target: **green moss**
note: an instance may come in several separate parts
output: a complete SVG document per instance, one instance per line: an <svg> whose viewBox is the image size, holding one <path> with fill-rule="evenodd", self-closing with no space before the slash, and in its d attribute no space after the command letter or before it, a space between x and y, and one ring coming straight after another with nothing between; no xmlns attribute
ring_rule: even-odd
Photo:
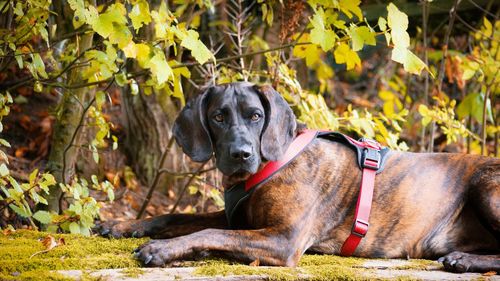
<svg viewBox="0 0 500 281"><path fill-rule="evenodd" d="M410 269L419 270L428 270L431 268L442 267L442 265L436 261L419 259L410 259L412 260L408 260L409 264L394 267L395 270L406 270Z"/></svg>
<svg viewBox="0 0 500 281"><path fill-rule="evenodd" d="M308 266L331 265L347 266L351 267L356 266L361 266L368 259L348 257L343 257L331 255L304 255L299 262L299 266Z"/></svg>
<svg viewBox="0 0 500 281"><path fill-rule="evenodd" d="M131 251L149 239L111 239L96 237L86 237L79 235L59 234L53 235L56 239L64 238L66 245L59 246L45 253L38 254L30 258L31 255L44 249L39 239L46 237L48 233L20 230L10 235L0 234L0 280L73 280L60 274L55 273L54 270L67 270L76 269L86 271L104 269L115 269L124 268L122 274L127 277L138 277L144 272L140 268L140 263L131 256ZM193 262L182 262L179 266L187 266L196 267L194 274L201 276L254 275L266 276L272 280L294 280L307 278L313 280L373 280L371 270L361 267L368 259L356 258L348 258L330 255L303 255L297 268L275 267L254 267L236 263L221 259L209 259ZM410 260L409 264L393 267L400 270L411 269L423 270L433 268L440 265L434 261L422 260ZM99 280L84 272L81 280ZM414 280L414 279L401 276L400 280Z"/></svg>
<svg viewBox="0 0 500 281"><path fill-rule="evenodd" d="M203 276L218 276L241 275L249 275L268 276L270 280L294 280L298 279L298 275L299 271L293 268L279 267L274 268L268 267L259 267L237 264L215 263L198 266L194 272L194 275Z"/></svg>
<svg viewBox="0 0 500 281"><path fill-rule="evenodd" d="M126 268L121 271L122 275L126 277L136 278L143 274L144 274L144 270L143 270L139 268Z"/></svg>
<svg viewBox="0 0 500 281"><path fill-rule="evenodd" d="M362 265L367 260L358 258L347 258L329 255L306 255L301 258L298 268L274 267L255 267L239 264L232 264L224 260L209 260L202 263L198 263L194 274L201 276L216 276L239 275L257 275L266 276L272 280L295 280L307 278L311 280L369 280L361 272L370 272L366 269L355 268Z"/></svg>
<svg viewBox="0 0 500 281"><path fill-rule="evenodd" d="M0 269L1 279L6 279L14 273L20 275L10 279L21 280L62 280L50 270L68 270L72 269L89 270L112 268L135 268L140 266L139 262L133 258L131 254L132 250L148 240L146 239L110 239L98 237L87 237L79 235L63 234L51 234L57 240L62 237L66 244L57 247L45 253L38 254L30 258L35 253L44 249L43 245L38 241L49 235L47 233L23 230L19 230L14 233L7 235L0 234ZM53 279L47 279L45 276L38 279L33 279L46 273Z"/></svg>
<svg viewBox="0 0 500 281"><path fill-rule="evenodd" d="M0 280L4 281L13 280L43 281L74 281L74 279L65 276L58 273L48 271L40 270L32 270L34 271L21 272L23 273L17 272L13 272L10 274L0 273Z"/></svg>

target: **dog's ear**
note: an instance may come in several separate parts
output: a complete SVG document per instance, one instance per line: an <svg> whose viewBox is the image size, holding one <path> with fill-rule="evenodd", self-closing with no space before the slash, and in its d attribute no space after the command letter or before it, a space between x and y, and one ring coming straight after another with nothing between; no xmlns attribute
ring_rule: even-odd
<svg viewBox="0 0 500 281"><path fill-rule="evenodd" d="M275 161L281 158L292 141L296 130L296 118L292 110L282 96L270 86L254 86L254 88L259 94L265 110L265 123L263 131L261 135L261 154L266 160Z"/></svg>
<svg viewBox="0 0 500 281"><path fill-rule="evenodd" d="M213 151L212 144L206 122L206 110L207 100L211 89L208 89L195 99L187 103L180 113L175 122L173 128L173 134L177 142L182 148L183 152L189 156L193 161L200 162L204 162L208 160L212 157Z"/></svg>

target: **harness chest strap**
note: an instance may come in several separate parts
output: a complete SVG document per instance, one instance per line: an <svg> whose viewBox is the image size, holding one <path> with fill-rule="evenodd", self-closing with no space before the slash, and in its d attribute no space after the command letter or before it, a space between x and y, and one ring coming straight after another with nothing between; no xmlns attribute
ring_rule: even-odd
<svg viewBox="0 0 500 281"><path fill-rule="evenodd" d="M375 182L375 176L377 171L380 167L381 158L380 153L381 148L379 144L373 141L365 140L359 145L365 148L362 166L362 178L354 216L354 222L350 234L342 246L340 255L345 256L351 256L354 252L364 236L366 235L369 225L369 219Z"/></svg>
<svg viewBox="0 0 500 281"><path fill-rule="evenodd" d="M361 240L366 234L368 230L370 213L374 187L375 175L383 169L383 156L386 156L387 148L383 149L377 142L368 139L364 139L357 141L349 137L339 133L333 132L307 130L301 134L291 143L284 156L280 160L267 163L265 167L245 181L243 184L238 184L225 191L226 211L226 215L231 226L235 212L241 205L243 201L247 200L256 187L265 182L289 163L313 141L316 137L320 137L344 142L357 149L360 160L358 163L362 169L362 179L356 207L353 226L350 234L342 246L340 255L349 256L353 254ZM362 149L362 153L358 152ZM381 153L382 149L385 153Z"/></svg>

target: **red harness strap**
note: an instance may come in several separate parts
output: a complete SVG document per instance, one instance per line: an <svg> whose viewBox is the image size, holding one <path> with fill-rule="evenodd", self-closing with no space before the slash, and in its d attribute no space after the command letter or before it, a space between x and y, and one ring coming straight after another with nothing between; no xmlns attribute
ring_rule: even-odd
<svg viewBox="0 0 500 281"><path fill-rule="evenodd" d="M248 191L252 188L256 186L269 178L287 164L294 158L310 143L317 137L318 131L312 130L306 130L306 131L297 136L289 146L287 150L282 158L276 161L272 161L267 163L262 169L248 178L245 184L245 191L249 192Z"/></svg>
<svg viewBox="0 0 500 281"><path fill-rule="evenodd" d="M365 139L361 141L356 141L348 137L349 141L353 142L354 144L365 148L364 152L364 156L362 164L363 168L362 173L362 178L354 218L354 222L350 234L342 246L340 254L343 256L351 256L354 252L364 236L366 235L369 225L369 219L371 208L376 173L380 165L380 156L379 152L381 149L380 145L376 142L372 140Z"/></svg>

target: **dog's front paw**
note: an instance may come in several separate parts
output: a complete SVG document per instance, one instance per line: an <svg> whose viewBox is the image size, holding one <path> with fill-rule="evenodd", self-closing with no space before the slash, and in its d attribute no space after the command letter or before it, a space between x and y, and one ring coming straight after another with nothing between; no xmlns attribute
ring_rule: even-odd
<svg viewBox="0 0 500 281"><path fill-rule="evenodd" d="M101 236L118 238L127 237L133 237L137 238L145 236L144 230L141 226L139 222L135 221L125 221L123 222L111 220L105 222L99 223L92 229Z"/></svg>
<svg viewBox="0 0 500 281"><path fill-rule="evenodd" d="M473 255L462 252L456 251L449 254L438 259L438 263L439 262L443 263L445 270L452 272L459 273L463 273L469 271L473 265L477 255Z"/></svg>
<svg viewBox="0 0 500 281"><path fill-rule="evenodd" d="M168 263L174 261L176 258L175 251L175 247L171 240L151 240L134 250L134 254L137 259L141 261L144 265L154 267L159 267L164 266Z"/></svg>

